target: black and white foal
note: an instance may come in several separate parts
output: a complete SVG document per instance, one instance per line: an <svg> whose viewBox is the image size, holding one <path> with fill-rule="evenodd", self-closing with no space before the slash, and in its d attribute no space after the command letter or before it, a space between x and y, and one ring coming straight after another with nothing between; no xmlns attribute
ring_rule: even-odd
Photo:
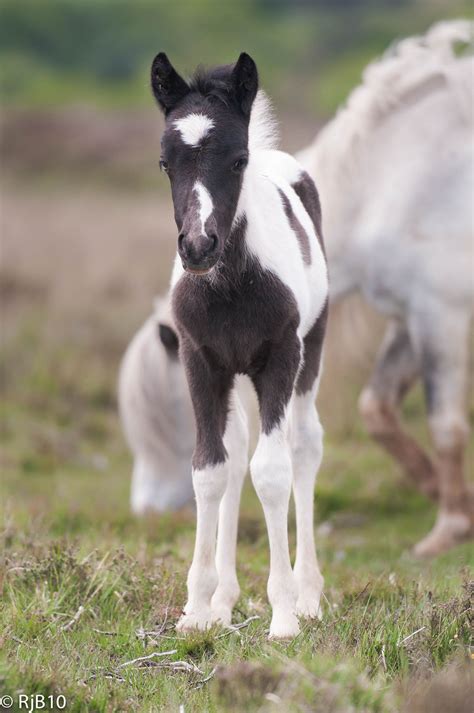
<svg viewBox="0 0 474 713"><path fill-rule="evenodd" d="M169 176L179 237L177 257L172 278L172 303L196 420L197 439L193 460L193 482L197 506L197 529L194 555L188 578L188 599L178 629L206 628L216 621L228 624L239 593L235 565L239 499L248 464L248 435L245 415L234 388L235 374L247 374L254 384L259 402L262 432L250 464L251 477L264 510L270 545L270 572L267 589L273 612L269 636L277 638L293 637L299 632L298 616L318 616L323 581L315 552L313 529L313 494L316 475L322 456L322 430L315 405L327 311L328 279L322 239L320 206L317 191L311 179L290 156L274 149L275 129L268 101L259 89L256 65L248 55L242 53L236 64L198 73L186 83L173 68L165 54L159 53L152 64L152 89L167 121L162 141L161 167ZM297 553L293 572L290 561L287 528L289 497L293 485L297 520Z"/></svg>

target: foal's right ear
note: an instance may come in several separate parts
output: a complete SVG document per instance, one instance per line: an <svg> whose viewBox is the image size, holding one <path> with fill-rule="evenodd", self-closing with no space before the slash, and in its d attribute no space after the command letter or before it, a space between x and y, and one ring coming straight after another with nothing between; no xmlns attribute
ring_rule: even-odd
<svg viewBox="0 0 474 713"><path fill-rule="evenodd" d="M188 85L176 71L169 61L166 53L160 52L153 61L151 69L151 84L154 95L161 109L166 115L189 93L190 89Z"/></svg>

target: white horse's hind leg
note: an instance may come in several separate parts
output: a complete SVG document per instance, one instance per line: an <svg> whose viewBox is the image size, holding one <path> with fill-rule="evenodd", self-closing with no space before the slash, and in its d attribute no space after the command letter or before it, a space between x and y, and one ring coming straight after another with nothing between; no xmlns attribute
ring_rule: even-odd
<svg viewBox="0 0 474 713"><path fill-rule="evenodd" d="M423 318L412 325L413 338L420 354L430 427L436 451L440 494L438 516L432 531L415 547L415 553L420 556L435 555L474 535L474 500L463 474L463 458L468 435L468 425L465 413L466 406L465 401L468 372L469 334L469 317L458 310L447 310L444 305L437 305L431 314L424 313Z"/></svg>
<svg viewBox="0 0 474 713"><path fill-rule="evenodd" d="M321 617L320 600L324 582L319 567L316 554L313 525L314 513L314 490L317 473L321 463L323 452L323 431L315 405L315 399L317 391L317 382L311 390L301 395L295 394L292 403L291 442L293 465L293 491L296 509L297 549L294 571L298 592L296 611L298 615L306 617Z"/></svg>
<svg viewBox="0 0 474 713"><path fill-rule="evenodd" d="M359 399L359 411L371 436L399 462L422 493L435 500L438 496L438 485L436 471L431 459L415 440L401 427L398 412L401 401L420 373L420 365L413 348L407 328L402 322L392 321L387 329L369 382L362 392Z"/></svg>
<svg viewBox="0 0 474 713"><path fill-rule="evenodd" d="M236 551L239 508L242 487L248 467L248 431L247 416L238 396L234 390L224 441L229 459L229 474L226 491L220 504L216 556L216 564L218 575L218 585L211 601L211 612L213 621L218 621L227 625L231 623L232 610L239 597L240 591L236 573Z"/></svg>

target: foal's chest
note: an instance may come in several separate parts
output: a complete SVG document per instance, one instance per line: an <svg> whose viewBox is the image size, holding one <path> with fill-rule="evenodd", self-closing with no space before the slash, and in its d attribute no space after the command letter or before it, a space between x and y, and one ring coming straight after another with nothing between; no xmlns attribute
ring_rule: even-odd
<svg viewBox="0 0 474 713"><path fill-rule="evenodd" d="M205 350L218 365L233 373L251 373L259 368L272 344L277 344L290 325L296 333L299 322L299 316L295 298L289 289L272 273L254 268L248 270L231 285L225 281L213 283L208 279L185 274L175 286L172 297L174 314L179 331L193 342L195 348Z"/></svg>

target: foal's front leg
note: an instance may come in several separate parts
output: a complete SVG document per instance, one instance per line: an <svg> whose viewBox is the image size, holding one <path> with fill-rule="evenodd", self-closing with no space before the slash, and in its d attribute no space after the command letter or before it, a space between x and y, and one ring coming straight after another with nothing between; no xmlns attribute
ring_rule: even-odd
<svg viewBox="0 0 474 713"><path fill-rule="evenodd" d="M236 549L240 500L242 487L248 467L248 427L246 413L235 390L231 400L224 438L224 443L227 451L229 462L229 470L227 487L220 504L217 541L216 564L218 575L218 585L213 595L211 604L212 612L212 620L227 625L231 624L232 610L239 597L240 591L236 573Z"/></svg>
<svg viewBox="0 0 474 713"><path fill-rule="evenodd" d="M183 347L183 359L185 363L196 420L196 446L193 458L193 485L196 499L197 515L196 535L193 559L187 578L188 597L184 612L177 625L177 630L205 629L209 627L215 618L211 612L211 599L219 582L215 561L216 536L219 508L220 503L226 489L228 477L228 460L223 441L227 412L227 407L231 380L221 375L215 376L203 357L199 352L191 352Z"/></svg>
<svg viewBox="0 0 474 713"><path fill-rule="evenodd" d="M288 539L288 512L292 481L292 463L288 432L288 408L300 359L300 345L295 332L288 330L285 340L274 348L263 371L253 378L259 400L261 420L261 432L255 453L250 464L251 477L263 507L268 533L270 549L270 571L267 588L269 600L272 607L272 618L270 628L270 638L291 638L299 634L299 625L295 611L296 607L297 589L290 561Z"/></svg>

